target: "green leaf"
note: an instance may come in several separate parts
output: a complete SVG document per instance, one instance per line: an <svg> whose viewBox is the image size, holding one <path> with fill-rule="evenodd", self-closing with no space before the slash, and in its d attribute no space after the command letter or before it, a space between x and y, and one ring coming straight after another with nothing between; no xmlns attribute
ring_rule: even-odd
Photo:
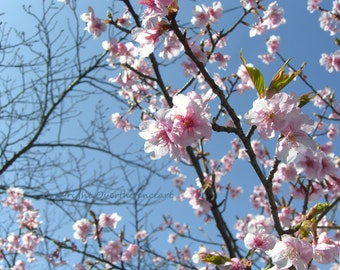
<svg viewBox="0 0 340 270"><path fill-rule="evenodd" d="M218 254L200 253L200 259L203 263L204 262L216 265L223 265L231 259L223 255Z"/></svg>
<svg viewBox="0 0 340 270"><path fill-rule="evenodd" d="M307 93L301 96L299 100L299 107L301 108L310 102L310 100L312 100L316 95L316 94L312 92L308 92L310 93Z"/></svg>
<svg viewBox="0 0 340 270"><path fill-rule="evenodd" d="M256 88L260 98L266 97L265 96L266 90L265 81L263 76L261 72L258 68L248 65L247 65L246 61L243 56L241 50L240 55L240 57L242 62L248 73L255 87Z"/></svg>
<svg viewBox="0 0 340 270"><path fill-rule="evenodd" d="M318 203L309 210L307 214L307 218L308 220L312 220L314 218L318 215L322 213L329 205L330 204L326 202L324 203Z"/></svg>
<svg viewBox="0 0 340 270"><path fill-rule="evenodd" d="M285 69L291 59L288 59L278 71L274 76L270 84L266 94L266 98L271 98L274 94L278 93L286 86L296 77L301 73L304 67L304 65L302 65L300 69L296 71L289 73L290 74L285 73Z"/></svg>
<svg viewBox="0 0 340 270"><path fill-rule="evenodd" d="M335 44L340 47L340 39L336 38L335 39Z"/></svg>
<svg viewBox="0 0 340 270"><path fill-rule="evenodd" d="M313 224L312 221L308 220L304 220L301 225L300 229L299 230L299 235L302 239L304 238L308 238L308 237L310 234L313 228Z"/></svg>

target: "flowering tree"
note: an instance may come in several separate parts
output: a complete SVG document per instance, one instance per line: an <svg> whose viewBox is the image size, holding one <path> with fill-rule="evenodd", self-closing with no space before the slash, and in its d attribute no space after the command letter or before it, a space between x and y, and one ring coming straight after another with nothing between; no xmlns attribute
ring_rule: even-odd
<svg viewBox="0 0 340 270"><path fill-rule="evenodd" d="M150 161L144 163L136 159L133 164L149 173L146 181L132 181L126 173L124 178L132 195L129 202L134 219L130 230L127 223L118 230L128 213L112 211L108 213L87 207L83 217L74 218L73 235L63 239L42 230L37 210L25 198L23 189L9 187L3 206L16 213L15 223L19 226L19 234L9 234L3 242L3 258L12 269L25 269L25 262L16 258L16 254L26 254L29 262L34 260L37 249L43 240L55 245L54 252L47 254L47 261L55 265L71 265L59 257L69 251L76 255L75 269L220 269L308 269L339 269L339 228L337 219L339 196L338 160L336 147L340 106L335 93L326 81L315 87L310 82L304 63L295 66L280 50L281 37L270 33L288 22L284 15L294 11L283 10L280 1L243 0L230 7L220 1L204 3L172 0L115 1L106 15L97 13L95 5L78 14L77 1L61 1L84 22L86 31L95 39L93 43L107 34L102 43L103 53L86 69L79 67L75 76L77 84L88 78L93 88L116 96L123 106L121 111L112 111L111 120L116 128L144 141L144 150ZM161 178L160 169L155 169L148 164L161 164L163 159L169 161L168 171L173 177L177 194L167 194L180 205L188 202L201 224L210 223L206 238L193 232L193 224L176 222L172 216L164 215L156 226L147 226L147 219L139 214L155 201L142 196L146 187L152 185L151 176ZM247 62L250 53L240 47L235 55L229 55L227 42L241 29L247 29L250 43L255 36L271 35L264 41L268 52L257 56L264 64L258 67ZM309 13L319 13L320 28L334 37L335 47L340 43L337 37L340 8L340 2L336 0L329 7L318 1L309 0L304 4ZM237 202L248 205L246 215L233 218L229 215L230 205L250 185L253 189L249 195L250 201ZM339 51L315 56L325 73L339 72ZM110 155L110 142L102 148L95 133L88 133L87 142L77 146L96 149ZM37 138L24 135L30 139L22 155L32 147L74 146L61 140L47 144L37 142ZM237 162L252 176L247 179L240 170L235 173L245 179L234 183L225 180L236 168ZM159 249L160 242L154 238L164 231L168 236L169 249L165 252ZM225 21L231 11L238 11L233 23ZM236 57L238 68L229 72L229 63ZM267 79L266 65L273 66L272 79ZM59 105L54 95L46 104ZM111 77L108 81L99 75L109 71ZM79 52L75 62L85 64ZM108 143L107 129L102 129L101 133ZM65 119L62 111L56 114L56 119ZM49 110L42 106L43 120ZM9 167L20 157L15 153ZM231 145L218 150L216 145ZM95 69L99 73L86 77ZM58 131L64 125L59 120ZM179 243L180 238L184 239L185 245ZM5 154L4 161L11 160ZM7 260L12 253L12 261ZM120 156L114 156L125 162Z"/></svg>

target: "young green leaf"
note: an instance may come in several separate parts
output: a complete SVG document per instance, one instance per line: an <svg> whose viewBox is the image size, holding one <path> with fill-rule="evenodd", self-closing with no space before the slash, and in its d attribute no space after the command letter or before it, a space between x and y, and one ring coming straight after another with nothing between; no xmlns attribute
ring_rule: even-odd
<svg viewBox="0 0 340 270"><path fill-rule="evenodd" d="M247 65L246 61L243 56L241 50L240 55L240 57L242 62L248 73L257 91L260 98L261 98L265 97L266 87L264 78L261 72L258 68L248 65Z"/></svg>
<svg viewBox="0 0 340 270"><path fill-rule="evenodd" d="M307 215L307 219L311 220L311 219L316 217L318 215L322 213L329 205L330 204L326 202L324 203L318 203L311 208L308 212Z"/></svg>
<svg viewBox="0 0 340 270"><path fill-rule="evenodd" d="M231 259L223 255L218 254L200 253L200 259L203 263L204 262L216 265L223 265Z"/></svg>
<svg viewBox="0 0 340 270"><path fill-rule="evenodd" d="M310 100L312 100L316 95L316 94L312 92L308 92L310 93L307 93L301 96L299 100L299 107L301 108L310 102Z"/></svg>
<svg viewBox="0 0 340 270"><path fill-rule="evenodd" d="M274 94L278 93L296 77L301 73L304 67L304 65L302 65L300 69L287 74L286 72L285 74L285 69L291 59L288 59L278 71L274 76L270 84L266 94L266 98L271 98Z"/></svg>

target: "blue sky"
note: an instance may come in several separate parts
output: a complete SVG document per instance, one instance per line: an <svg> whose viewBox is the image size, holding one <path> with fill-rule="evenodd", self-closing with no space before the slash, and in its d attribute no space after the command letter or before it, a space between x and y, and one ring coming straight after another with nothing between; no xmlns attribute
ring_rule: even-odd
<svg viewBox="0 0 340 270"><path fill-rule="evenodd" d="M307 10L307 1L277 1L285 10L285 17L287 22L277 30L268 32L261 36L249 38L249 29L241 24L228 38L225 53L230 54L231 58L228 68L225 72L226 76L236 72L238 67L241 63L239 53L241 48L245 59L262 70L268 85L275 72L283 63L278 59L270 65L262 64L256 55L266 53L265 39L278 34L281 38L281 47L280 52L286 59L292 57L291 64L297 69L303 62L307 62L304 72L307 76L308 81L318 90L328 86L336 91L340 83L339 73L329 73L318 64L322 52L330 53L338 49L331 36L319 28L318 14L310 14ZM229 182L233 185L242 185L245 191L243 195L234 201L228 202L228 210L225 215L230 224L234 224L237 216L242 217L251 210L248 200L248 196L257 180L247 162L236 162L234 170L223 178L224 183ZM216 231L213 224L204 225L201 218L196 218L187 202L180 203L167 199L160 204L153 206L148 221L150 228L158 226L161 221L161 216L171 214L177 222L190 223L194 233L199 237L201 233L196 228L202 226L209 236L215 237ZM0 9L6 13L2 17L8 24L29 33L32 26L27 16L20 16L21 5L28 1L0 1ZM113 148L118 151L122 151L133 142L132 149L140 149L144 142L137 134L137 130L129 133L118 134L116 139L112 143ZM214 134L211 141L207 146L213 157L217 159L224 155L230 148L229 142L232 137L225 134ZM98 17L104 17L107 9L114 2L118 9L120 5L119 1L104 1L82 0L79 6L79 16L87 10L87 6L93 6ZM251 104L256 97L256 92L250 91L241 96L234 96L231 100L238 114L242 115L251 108ZM172 87L180 87L186 80L178 68L170 68L161 70L167 84L171 84ZM177 193L171 181L166 181L153 177L152 184L147 192L163 194L170 192ZM101 42L109 37L105 32L99 40L90 39L84 53L89 55L101 52ZM217 26L222 26L226 29L230 27L242 12L241 8L226 13L223 20ZM191 8L195 2L187 1L180 1L179 21L183 21L191 16ZM82 120L89 122L94 115L92 110L100 98L82 104L83 109ZM295 92L301 95L310 91L302 82L298 80L287 87L286 91ZM104 99L102 105L107 113L107 121L109 121L110 114L120 110L120 104L114 104ZM187 176L186 185L195 185L196 177L191 167L181 166ZM61 27L66 27L67 18L71 15L65 6L58 21ZM230 0L223 4L225 9L232 8L239 6L239 0ZM166 232L158 241L160 250L168 248L168 244L163 244L167 238ZM109 78L114 72L104 71L100 75ZM72 234L71 225L67 228L63 229L62 232ZM336 154L340 153L338 142L334 150ZM308 112L313 107L309 105L304 109ZM263 5L267 6L271 1L262 1ZM246 20L250 23L253 16L249 15ZM170 160L166 157L160 161L166 163ZM124 209L120 209L123 217L122 224L124 221ZM200 1L208 5L212 1ZM184 245L187 241L181 241L179 246ZM121 188L120 192L124 192L126 188ZM39 3L32 3L33 8ZM107 208L108 212L114 210Z"/></svg>

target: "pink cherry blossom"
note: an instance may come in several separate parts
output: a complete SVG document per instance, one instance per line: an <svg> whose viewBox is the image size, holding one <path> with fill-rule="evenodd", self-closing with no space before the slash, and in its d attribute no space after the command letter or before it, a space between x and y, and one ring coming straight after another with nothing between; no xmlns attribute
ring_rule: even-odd
<svg viewBox="0 0 340 270"><path fill-rule="evenodd" d="M339 72L340 70L340 50L337 50L336 52L329 54L322 53L321 58L319 61L321 66L324 66L327 71L331 73L332 72L335 70L335 71Z"/></svg>
<svg viewBox="0 0 340 270"><path fill-rule="evenodd" d="M307 5L307 10L311 13L312 13L317 10L318 10L319 7L322 1L320 0L308 0Z"/></svg>
<svg viewBox="0 0 340 270"><path fill-rule="evenodd" d="M332 12L336 14L336 13L340 13L340 1L338 0L333 0L332 11Z"/></svg>
<svg viewBox="0 0 340 270"><path fill-rule="evenodd" d="M75 231L73 235L75 239L78 239L85 243L87 242L87 238L91 230L92 226L91 222L87 219L84 218L77 221L73 224L73 228Z"/></svg>
<svg viewBox="0 0 340 270"><path fill-rule="evenodd" d="M269 39L266 41L267 49L268 53L273 54L277 53L279 51L280 45L280 36L271 35Z"/></svg>
<svg viewBox="0 0 340 270"><path fill-rule="evenodd" d="M131 261L133 257L137 255L139 250L139 246L135 244L129 244L129 245L126 251L122 254L121 259L122 261L129 262Z"/></svg>
<svg viewBox="0 0 340 270"><path fill-rule="evenodd" d="M13 270L25 270L27 269L25 265L25 261L24 263L22 260L18 260L14 263L16 264L10 269Z"/></svg>
<svg viewBox="0 0 340 270"><path fill-rule="evenodd" d="M119 262L121 257L120 255L122 251L122 245L119 239L114 241L110 240L104 247L100 249L100 253L103 254L104 259L108 261L113 264L118 262L118 260Z"/></svg>
<svg viewBox="0 0 340 270"><path fill-rule="evenodd" d="M319 90L317 91L318 93L319 94L314 97L313 102L314 106L318 107L319 108L324 108L326 105L325 101L331 102L330 101L331 97L334 93L335 92L328 87L324 88L326 89Z"/></svg>
<svg viewBox="0 0 340 270"><path fill-rule="evenodd" d="M255 8L257 8L258 5L256 0L240 0L240 2L243 8L248 11L249 10Z"/></svg>
<svg viewBox="0 0 340 270"><path fill-rule="evenodd" d="M218 53L213 53L209 59L209 62L214 63L212 62L217 62L218 64L218 69L226 70L226 68L231 57L228 55L224 55L220 53L216 52Z"/></svg>
<svg viewBox="0 0 340 270"><path fill-rule="evenodd" d="M117 18L117 23L119 26L127 28L128 27L131 25L130 19L131 17L130 13L127 9L123 14L122 16Z"/></svg>
<svg viewBox="0 0 340 270"><path fill-rule="evenodd" d="M335 140L339 132L338 126L332 123L331 123L328 128L327 137L331 140Z"/></svg>
<svg viewBox="0 0 340 270"><path fill-rule="evenodd" d="M320 27L325 31L331 32L330 33L331 37L332 36L336 35L339 31L338 26L338 20L333 16L332 12L328 11L322 11L319 19L320 23Z"/></svg>
<svg viewBox="0 0 340 270"><path fill-rule="evenodd" d="M208 15L209 20L209 24L210 23L214 24L217 23L222 16L223 12L223 8L221 3L220 1L216 1L212 3L212 7L205 8Z"/></svg>
<svg viewBox="0 0 340 270"><path fill-rule="evenodd" d="M171 158L176 160L180 160L182 152L184 152L184 150L174 143L171 137L172 129L173 127L171 109L161 109L156 112L155 116L155 120L148 120L141 122L140 127L140 131L139 135L146 140L144 147L144 151L147 153L151 153L151 159L158 159L164 156L169 152Z"/></svg>
<svg viewBox="0 0 340 270"><path fill-rule="evenodd" d="M195 5L193 9L193 19L192 17L191 22L194 26L195 25L199 27L202 27L206 25L207 22L208 24L209 17L205 10L201 6L197 5Z"/></svg>
<svg viewBox="0 0 340 270"><path fill-rule="evenodd" d="M284 11L283 8L280 8L277 3L277 1L275 1L270 4L264 13L263 18L263 22L262 24L268 28L266 29L275 29L282 24L283 24L287 21L283 18Z"/></svg>
<svg viewBox="0 0 340 270"><path fill-rule="evenodd" d="M245 247L248 249L258 249L262 251L266 251L272 249L278 240L274 235L268 234L264 232L263 228L260 227L262 226L256 227L249 227L248 225L248 232L245 237L244 240Z"/></svg>
<svg viewBox="0 0 340 270"><path fill-rule="evenodd" d="M132 129L134 127L129 123L128 119L123 119L123 117L120 113L116 112L118 113L113 113L111 116L111 120L115 127L121 129L126 132Z"/></svg>
<svg viewBox="0 0 340 270"><path fill-rule="evenodd" d="M241 79L241 83L239 85L238 83L237 89L239 94L243 94L245 90L247 90L254 89L255 87L244 65L240 65L236 74ZM252 64L248 64L246 65L253 66Z"/></svg>
<svg viewBox="0 0 340 270"><path fill-rule="evenodd" d="M297 172L305 174L307 178L312 179L317 179L322 180L326 174L331 175L336 175L336 171L335 164L331 157L327 155L321 151L313 151L309 148L307 148L297 156L297 159L295 160Z"/></svg>
<svg viewBox="0 0 340 270"><path fill-rule="evenodd" d="M16 235L13 233L11 233L7 236L6 241L7 239L5 249L10 252L18 252L20 247L20 238Z"/></svg>
<svg viewBox="0 0 340 270"><path fill-rule="evenodd" d="M164 42L164 46L160 53L159 52L159 56L166 60L169 60L179 55L182 50L183 50L183 46L179 41L177 37L172 30L171 30L165 38Z"/></svg>
<svg viewBox="0 0 340 270"><path fill-rule="evenodd" d="M88 7L88 13L84 13L81 15L81 19L87 23L86 27L83 29L89 32L95 39L99 38L102 33L106 31L106 24L104 24L101 20L96 17L94 11L92 7Z"/></svg>
<svg viewBox="0 0 340 270"><path fill-rule="evenodd" d="M287 269L291 267L291 266L295 266L296 270L307 270L309 264L313 257L313 250L311 245L305 241L296 238L289 235L283 235L281 240L276 243L273 249L267 252L271 258L274 265L276 265L278 269Z"/></svg>
<svg viewBox="0 0 340 270"><path fill-rule="evenodd" d="M169 28L166 22L164 21L160 21L156 26L148 29L140 28L138 27L133 29L131 35L132 33L132 38L141 45L140 48L139 52L141 57L147 57L152 53L153 53L155 47L159 39L159 37L169 30Z"/></svg>
<svg viewBox="0 0 340 270"><path fill-rule="evenodd" d="M220 1L217 1L212 3L212 7L208 7L203 4L202 7L197 5L194 6L193 11L193 18L191 19L191 23L198 26L202 28L203 27L208 23L209 23L213 24L218 22L218 20L222 17L223 9L222 5Z"/></svg>
<svg viewBox="0 0 340 270"><path fill-rule="evenodd" d="M297 174L296 168L294 163L290 163L286 164L284 163L280 163L278 171L275 176L276 177L278 177L284 181L294 180L296 178Z"/></svg>
<svg viewBox="0 0 340 270"><path fill-rule="evenodd" d="M226 262L223 266L217 266L218 270L243 270L245 269L244 265L240 259L238 258L231 258L230 261Z"/></svg>
<svg viewBox="0 0 340 270"><path fill-rule="evenodd" d="M339 255L339 246L328 236L327 232L323 232L318 236L318 240L317 242L313 247L314 259L320 263L325 264L327 264L333 262Z"/></svg>
<svg viewBox="0 0 340 270"><path fill-rule="evenodd" d="M258 55L258 57L264 64L268 64L274 61L275 60L275 56L271 54L267 53L268 54L264 54Z"/></svg>
<svg viewBox="0 0 340 270"><path fill-rule="evenodd" d="M284 229L285 228L289 228L291 225L291 218L290 214L291 210L290 207L286 206L288 207L282 207L281 209L281 213L280 211L279 216L280 222Z"/></svg>
<svg viewBox="0 0 340 270"><path fill-rule="evenodd" d="M211 209L211 205L206 199L201 196L201 192L200 189L196 189L192 187L187 187L186 191L184 192L183 197L189 199L189 203L195 211L196 215L200 216L206 214Z"/></svg>
<svg viewBox="0 0 340 270"><path fill-rule="evenodd" d="M24 192L21 188L11 187L6 190L6 192L8 197L2 201L3 206L9 208L10 208L20 213L23 212L33 210L32 202L31 201L24 198Z"/></svg>
<svg viewBox="0 0 340 270"><path fill-rule="evenodd" d="M229 187L228 190L229 190L231 199L235 199L236 198L242 193L243 193L243 188L239 186L240 187Z"/></svg>
<svg viewBox="0 0 340 270"><path fill-rule="evenodd" d="M147 231L145 230L140 230L135 234L134 238L139 241L144 240L148 235Z"/></svg>
<svg viewBox="0 0 340 270"><path fill-rule="evenodd" d="M295 121L296 113L300 114L298 107L298 99L296 95L288 94L283 92L274 95L269 99L260 98L255 100L253 103L253 108L249 112L245 114L245 122L251 125L256 125L260 136L264 139L269 139L275 137L275 131L284 131L291 121Z"/></svg>
<svg viewBox="0 0 340 270"><path fill-rule="evenodd" d="M255 23L250 26L249 36L252 37L253 37L257 35L261 35L267 31L266 27L263 23L263 21L259 21Z"/></svg>
<svg viewBox="0 0 340 270"><path fill-rule="evenodd" d="M120 216L116 213L114 213L110 215L102 213L102 214L99 215L99 228L109 227L110 228L115 229L118 223L122 218L121 216Z"/></svg>
<svg viewBox="0 0 340 270"><path fill-rule="evenodd" d="M173 183L174 183L176 187L180 187L184 184L186 177L185 175L181 174L178 175L178 176L173 179Z"/></svg>
<svg viewBox="0 0 340 270"><path fill-rule="evenodd" d="M177 238L177 234L176 233L172 233L168 235L168 243L173 244L174 244Z"/></svg>
<svg viewBox="0 0 340 270"><path fill-rule="evenodd" d="M209 109L200 96L194 92L191 92L186 95L181 94L173 96L173 125L171 130L173 141L178 145L185 147L190 145L199 139L204 138L209 139L212 133L210 121L210 114Z"/></svg>
<svg viewBox="0 0 340 270"><path fill-rule="evenodd" d="M39 243L43 241L43 238L37 236L33 233L31 232L27 232L29 233L25 233L21 238L22 243L20 247L20 253L25 254L26 254L29 259L31 262L35 260L34 256L33 256Z"/></svg>
<svg viewBox="0 0 340 270"><path fill-rule="evenodd" d="M39 219L40 216L38 211L36 210L26 210L28 211L24 211L17 216L17 220L21 227L24 228L34 229L38 228L41 223L42 223Z"/></svg>

